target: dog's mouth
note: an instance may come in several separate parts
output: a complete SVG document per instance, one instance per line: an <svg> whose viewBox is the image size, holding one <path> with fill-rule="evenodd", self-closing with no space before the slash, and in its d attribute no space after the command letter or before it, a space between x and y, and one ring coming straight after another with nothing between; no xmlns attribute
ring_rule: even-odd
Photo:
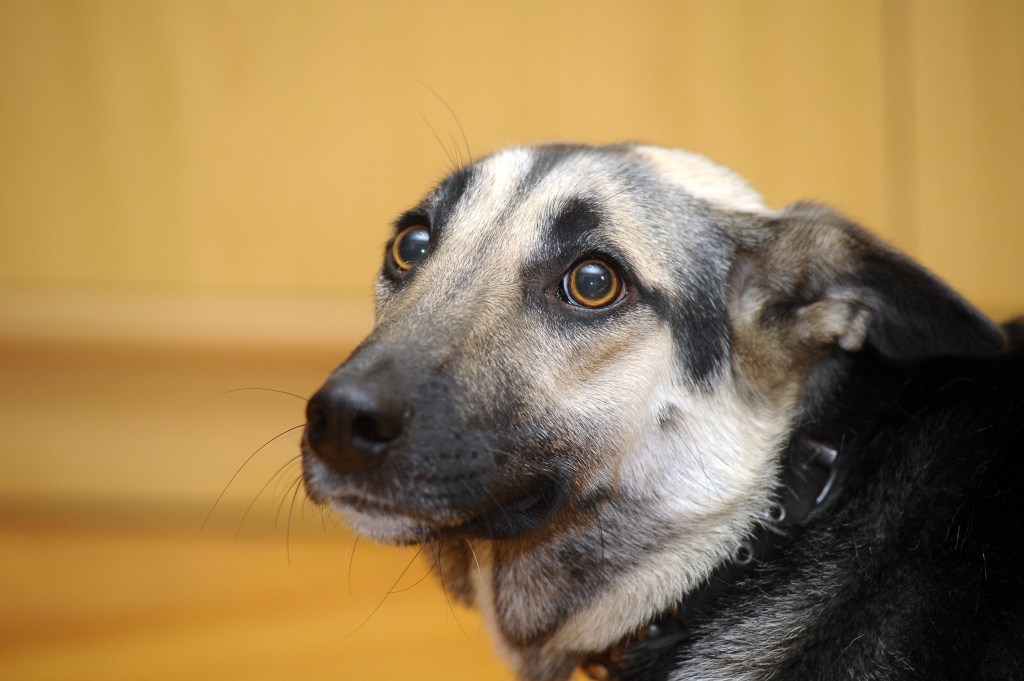
<svg viewBox="0 0 1024 681"><path fill-rule="evenodd" d="M537 479L515 491L500 494L490 493L488 502L463 509L453 505L432 503L423 508L414 503L402 503L367 493L347 492L330 496L326 500L343 515L355 531L379 540L400 543L415 543L450 537L468 537L505 540L521 537L533 532L550 520L564 504L567 494L566 487L554 478Z"/></svg>
<svg viewBox="0 0 1024 681"><path fill-rule="evenodd" d="M523 492L506 501L493 503L482 512L456 528L452 534L497 539L510 539L529 534L551 519L563 504L567 495L565 487L553 478L544 478L533 483Z"/></svg>

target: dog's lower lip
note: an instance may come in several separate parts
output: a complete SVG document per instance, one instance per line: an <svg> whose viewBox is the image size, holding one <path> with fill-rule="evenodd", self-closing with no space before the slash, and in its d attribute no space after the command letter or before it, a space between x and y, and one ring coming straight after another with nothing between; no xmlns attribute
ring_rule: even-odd
<svg viewBox="0 0 1024 681"><path fill-rule="evenodd" d="M346 494L333 497L333 501L338 505L350 508L362 512L367 511L382 514L388 514L393 515L398 513L397 509L387 504L361 496L352 494Z"/></svg>
<svg viewBox="0 0 1024 681"><path fill-rule="evenodd" d="M560 506L565 497L563 487L556 479L537 480L525 494L506 501L496 503L457 528L453 528L453 532L463 534L494 539L509 539L524 535L539 527L551 518Z"/></svg>

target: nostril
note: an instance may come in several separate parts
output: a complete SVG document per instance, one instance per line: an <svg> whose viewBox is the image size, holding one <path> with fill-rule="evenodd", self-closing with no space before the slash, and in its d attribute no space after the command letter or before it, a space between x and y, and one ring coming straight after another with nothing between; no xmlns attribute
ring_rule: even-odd
<svg viewBox="0 0 1024 681"><path fill-rule="evenodd" d="M327 435L329 415L326 406L320 401L316 399L311 399L307 405L306 414L307 422L306 426L307 430L307 434L310 444L317 446L321 444Z"/></svg>
<svg viewBox="0 0 1024 681"><path fill-rule="evenodd" d="M358 440L370 445L387 443L397 438L401 431L401 423L382 412L375 413L369 412L358 413L352 423L352 432L353 440Z"/></svg>

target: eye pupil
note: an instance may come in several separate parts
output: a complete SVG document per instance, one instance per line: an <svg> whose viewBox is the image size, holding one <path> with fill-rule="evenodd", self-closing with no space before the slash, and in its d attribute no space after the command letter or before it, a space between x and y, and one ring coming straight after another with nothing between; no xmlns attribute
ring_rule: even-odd
<svg viewBox="0 0 1024 681"><path fill-rule="evenodd" d="M601 299L611 290L612 282L611 273L602 265L593 262L584 264L576 269L574 277L575 286L581 297L588 299Z"/></svg>
<svg viewBox="0 0 1024 681"><path fill-rule="evenodd" d="M396 266L402 270L409 270L424 259L429 249L430 241L430 232L426 227L419 225L413 225L402 230L396 238L392 248L392 258Z"/></svg>
<svg viewBox="0 0 1024 681"><path fill-rule="evenodd" d="M617 300L621 292L621 280L615 271L604 263L598 260L587 260L575 266L566 276L566 292L571 302L589 308L596 308L606 306Z"/></svg>

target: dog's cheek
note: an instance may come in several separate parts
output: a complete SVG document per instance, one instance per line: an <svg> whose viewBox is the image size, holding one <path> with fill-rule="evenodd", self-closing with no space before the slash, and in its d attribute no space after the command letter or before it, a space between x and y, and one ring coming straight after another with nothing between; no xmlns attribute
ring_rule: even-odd
<svg viewBox="0 0 1024 681"><path fill-rule="evenodd" d="M528 404L529 418L550 441L553 449L563 457L558 464L571 470L579 494L614 485L613 474L621 457L628 456L639 434L650 429L658 420L659 383L667 376L671 378L677 373L670 330L651 314L641 312L590 333L564 337L550 336L536 344L547 343L546 351L532 364L530 392L539 397Z"/></svg>

